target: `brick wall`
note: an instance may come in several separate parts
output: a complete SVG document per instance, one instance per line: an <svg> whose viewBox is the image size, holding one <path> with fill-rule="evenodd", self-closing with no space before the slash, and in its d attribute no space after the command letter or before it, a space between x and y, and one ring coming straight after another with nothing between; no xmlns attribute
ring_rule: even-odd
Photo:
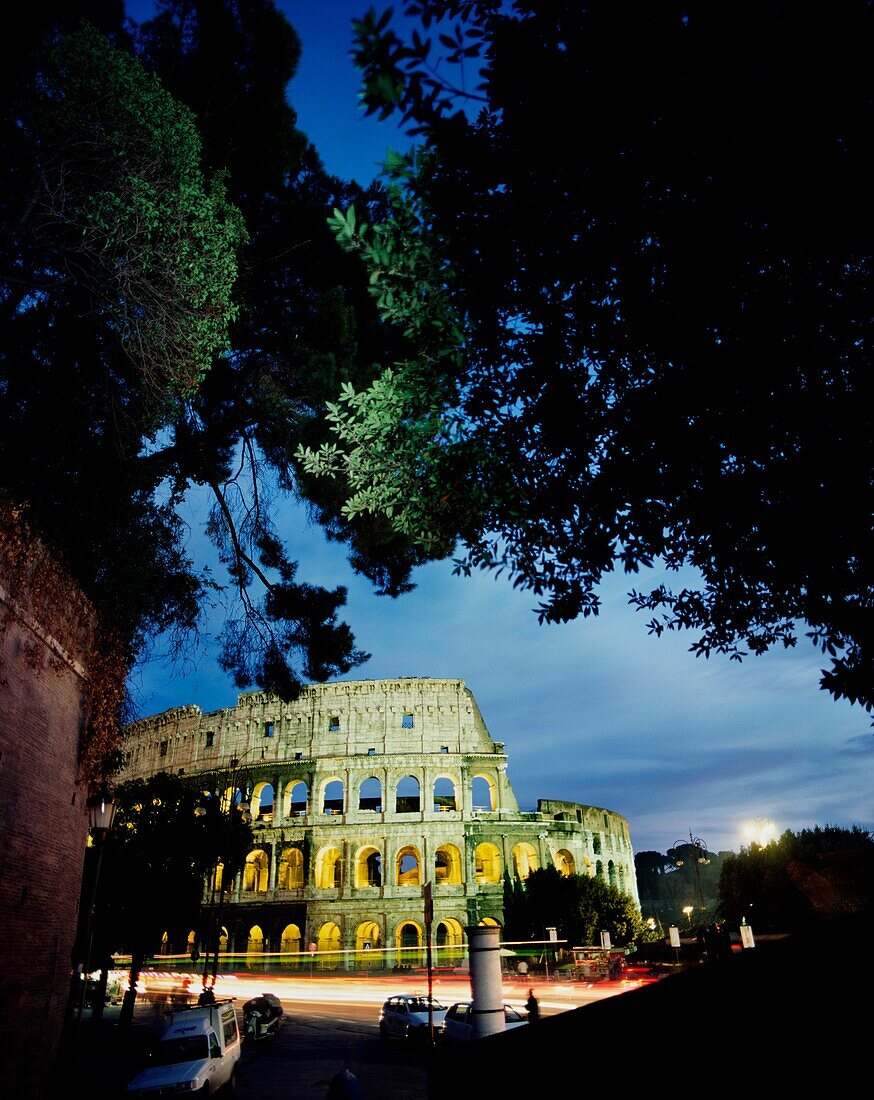
<svg viewBox="0 0 874 1100"><path fill-rule="evenodd" d="M87 832L86 789L78 783L77 764L82 716L81 691L84 671L28 611L26 591L9 596L8 578L0 574L0 1036L0 1077L5 1095L24 1100L40 1096L59 1051L64 1014L70 984L71 950L75 933Z"/></svg>

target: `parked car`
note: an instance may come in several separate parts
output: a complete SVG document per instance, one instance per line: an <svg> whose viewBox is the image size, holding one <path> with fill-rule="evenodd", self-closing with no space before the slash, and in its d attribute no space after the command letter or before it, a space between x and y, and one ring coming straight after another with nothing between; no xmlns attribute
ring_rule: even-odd
<svg viewBox="0 0 874 1100"><path fill-rule="evenodd" d="M191 1006L168 1014L164 1033L154 1045L148 1064L129 1084L125 1093L126 1100L150 1100L162 1096L190 1093L208 1097L225 1090L230 1096L234 1093L236 1070L241 1052L241 1038L234 1007L231 999L203 1005Z"/></svg>
<svg viewBox="0 0 874 1100"><path fill-rule="evenodd" d="M471 1012L472 1001L454 1003L446 1012L441 1033L441 1044L446 1045L470 1041L473 1037L473 1028ZM509 1030L516 1027L527 1025L528 1021L525 1015L509 1004L504 1004L505 1028Z"/></svg>
<svg viewBox="0 0 874 1100"><path fill-rule="evenodd" d="M428 997L420 994L392 996L385 1001L381 1008L379 1020L379 1031L382 1038L387 1040L392 1037L427 1040L431 1016L435 1031L440 1032L448 1008L434 998L430 998L430 1014Z"/></svg>

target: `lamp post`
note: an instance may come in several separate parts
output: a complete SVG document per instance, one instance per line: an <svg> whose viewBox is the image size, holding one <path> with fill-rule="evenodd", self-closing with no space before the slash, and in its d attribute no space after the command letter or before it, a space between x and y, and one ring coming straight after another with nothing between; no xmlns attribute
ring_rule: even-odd
<svg viewBox="0 0 874 1100"><path fill-rule="evenodd" d="M216 984L220 949L223 903L227 876L226 871L231 862L231 857L234 850L233 840L237 821L247 823L251 821L248 791L241 792L240 802L236 801L240 766L243 758L233 757L216 793L219 813L222 817L221 846L224 850L217 853L211 878L210 916L203 960L202 984L204 996L210 987L213 991ZM202 804L195 809L195 814L202 816L208 812ZM217 885L218 867L222 867L221 878ZM212 973L211 988L208 984L210 969Z"/></svg>
<svg viewBox="0 0 874 1100"><path fill-rule="evenodd" d="M84 923L79 944L80 959L75 967L79 983L77 987L74 1003L76 1014L76 1024L73 1040L73 1051L77 1049L87 990L87 976L91 971L97 889L105 841L113 823L115 812L115 804L111 794L105 791L90 796L86 803L89 819L89 827L94 855L88 892L88 900L84 911Z"/></svg>
<svg viewBox="0 0 874 1100"><path fill-rule="evenodd" d="M685 839L676 841L672 849L676 853L680 853L683 849L687 849L694 865L697 888L702 911L706 910L700 874L701 865L708 865L710 861L706 843L700 837L694 837L690 829L688 843ZM677 868L683 866L685 859L675 854L674 863Z"/></svg>

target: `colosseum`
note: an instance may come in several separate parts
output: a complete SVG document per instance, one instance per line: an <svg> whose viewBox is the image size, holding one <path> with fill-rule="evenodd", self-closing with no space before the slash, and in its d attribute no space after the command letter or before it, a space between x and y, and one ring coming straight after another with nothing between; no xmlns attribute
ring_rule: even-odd
<svg viewBox="0 0 874 1100"><path fill-rule="evenodd" d="M121 782L166 771L196 778L202 790L220 793L228 811L233 801L251 817L255 841L242 871L223 891L221 942L224 951L249 955L278 952L290 962L315 957L321 966L364 951L398 966L415 961L430 939L438 961L453 962L463 951L467 926L502 922L504 871L525 879L531 870L551 863L562 872L599 876L639 901L628 822L616 812L568 801L540 800L534 812L521 811L508 778L505 744L492 740L471 690L459 679L400 678L389 680L343 681L309 687L291 704L263 692L240 694L236 707L204 714L198 706L185 706L135 722L126 728ZM169 953L189 952L201 938L189 929L167 929L164 948Z"/></svg>

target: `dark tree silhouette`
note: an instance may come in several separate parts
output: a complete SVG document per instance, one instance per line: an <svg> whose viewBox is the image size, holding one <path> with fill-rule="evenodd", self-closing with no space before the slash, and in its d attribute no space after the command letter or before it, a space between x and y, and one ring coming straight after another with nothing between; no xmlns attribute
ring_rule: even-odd
<svg viewBox="0 0 874 1100"><path fill-rule="evenodd" d="M678 572L678 586L631 591L631 603L651 614L649 630L690 629L695 653L742 656L794 644L800 628L832 660L820 683L836 697L873 706L871 573L872 529L872 168L867 146L874 115L870 65L874 20L871 5L855 0L827 12L782 0L686 3L416 0L403 8L418 29L397 33L389 15L366 14L357 24L356 50L369 112L399 115L422 142L419 152L392 162L393 216L387 223L344 207L333 220L342 243L365 256L383 317L416 338L419 352L394 366L368 391L342 393L333 417L338 443L306 456L311 471L350 478L349 516L376 510L428 548L467 547L458 567L503 570L538 596L540 618L555 622L598 612L598 582L617 566L633 573L659 562Z"/></svg>
<svg viewBox="0 0 874 1100"><path fill-rule="evenodd" d="M316 485L295 467L297 445L320 440L325 402L345 379L361 384L399 341L379 324L362 263L339 248L326 222L332 207L354 201L377 213L385 197L329 176L285 97L300 56L298 36L269 0L176 0L159 4L157 18L140 28L125 25L121 3L81 0L66 5L40 1L12 12L5 35L0 140L4 171L0 195L0 492L25 510L32 525L85 590L131 665L161 634L181 643L195 636L205 609L220 599L226 612L221 661L239 687L259 686L293 698L303 682L346 672L366 658L339 617L346 591L308 585L274 529L280 502L310 493L311 509L330 535L350 542L352 563L388 595L407 590L410 567L425 557L381 518L350 524L340 513L342 490ZM192 491L213 499L207 530L228 572L209 572L193 555L179 506Z"/></svg>

